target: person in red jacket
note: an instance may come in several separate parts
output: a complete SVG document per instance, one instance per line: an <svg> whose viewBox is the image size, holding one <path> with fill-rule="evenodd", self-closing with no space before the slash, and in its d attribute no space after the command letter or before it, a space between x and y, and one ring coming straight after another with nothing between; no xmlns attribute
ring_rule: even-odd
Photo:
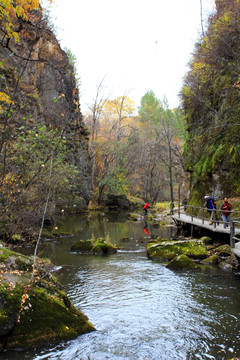
<svg viewBox="0 0 240 360"><path fill-rule="evenodd" d="M148 211L149 210L147 210L150 205L150 203L146 203L143 208L145 213L146 216Z"/></svg>
<svg viewBox="0 0 240 360"><path fill-rule="evenodd" d="M225 230L228 225L228 223L230 219L230 214L232 207L232 205L228 202L228 198L226 197L225 196L224 201L222 205L221 204L222 216L223 223Z"/></svg>

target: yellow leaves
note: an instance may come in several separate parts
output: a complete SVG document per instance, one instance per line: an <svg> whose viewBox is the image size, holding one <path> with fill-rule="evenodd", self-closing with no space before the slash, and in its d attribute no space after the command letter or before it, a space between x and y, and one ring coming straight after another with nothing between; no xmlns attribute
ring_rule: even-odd
<svg viewBox="0 0 240 360"><path fill-rule="evenodd" d="M224 13L224 14L221 19L222 22L225 23L229 23L231 19L228 13Z"/></svg>
<svg viewBox="0 0 240 360"><path fill-rule="evenodd" d="M16 2L12 0L1 0L0 9L0 20L3 20L3 26L9 38L13 38L16 40L14 41L19 41L19 37L17 32L15 30L15 21L16 21L18 17L24 18L24 19L28 20L30 16L32 10L35 10L40 8L40 4L39 0L17 0ZM51 3L52 3L52 0L47 0Z"/></svg>
<svg viewBox="0 0 240 360"><path fill-rule="evenodd" d="M10 95L9 97L6 93L0 92L0 114L3 110L3 109L1 105L1 103L6 103L7 105L12 104L13 104L15 103L11 100Z"/></svg>
<svg viewBox="0 0 240 360"><path fill-rule="evenodd" d="M191 97L193 94L192 90L190 86L185 85L182 89L182 91L181 91L184 96L187 97Z"/></svg>
<svg viewBox="0 0 240 360"><path fill-rule="evenodd" d="M201 70L205 68L206 64L202 62L203 63L199 62L197 63L192 63L193 69L196 70Z"/></svg>
<svg viewBox="0 0 240 360"><path fill-rule="evenodd" d="M203 82L208 81L212 71L212 69L210 65L206 63L202 62L193 62L191 63L192 69L192 73L197 77L198 77L201 82Z"/></svg>

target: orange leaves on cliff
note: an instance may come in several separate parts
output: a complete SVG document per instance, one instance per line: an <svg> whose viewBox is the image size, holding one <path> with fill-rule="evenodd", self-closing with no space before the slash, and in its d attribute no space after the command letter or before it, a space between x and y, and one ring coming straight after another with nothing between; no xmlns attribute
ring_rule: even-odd
<svg viewBox="0 0 240 360"><path fill-rule="evenodd" d="M28 21L31 11L40 9L40 0L1 0L0 7L0 22L2 29L9 38L14 38L17 42L19 39L18 30L15 28L17 19L22 18ZM51 3L53 0L47 0Z"/></svg>

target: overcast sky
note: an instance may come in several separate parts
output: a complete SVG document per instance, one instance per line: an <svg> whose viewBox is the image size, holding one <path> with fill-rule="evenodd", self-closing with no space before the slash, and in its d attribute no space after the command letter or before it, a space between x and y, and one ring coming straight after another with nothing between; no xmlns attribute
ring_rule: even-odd
<svg viewBox="0 0 240 360"><path fill-rule="evenodd" d="M178 94L181 88L183 78L187 71L187 66L194 48L194 44L197 40L201 32L200 9L200 0L107 0L56 0L50 13L56 29L57 37L61 44L62 48L68 47L77 59L78 74L81 79L81 105L83 113L95 97L97 84L105 77L104 83L107 88L105 92L113 98L129 92L129 96L139 107L141 98L148 90L152 89L159 100L166 96L171 108L179 105ZM202 0L204 18L206 23L207 14L214 11L214 0Z"/></svg>

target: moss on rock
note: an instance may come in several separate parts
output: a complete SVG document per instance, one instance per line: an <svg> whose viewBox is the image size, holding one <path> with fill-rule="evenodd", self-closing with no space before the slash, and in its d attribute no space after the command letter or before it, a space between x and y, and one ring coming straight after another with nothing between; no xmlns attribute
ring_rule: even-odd
<svg viewBox="0 0 240 360"><path fill-rule="evenodd" d="M79 240L77 243L72 246L70 250L73 251L85 253L92 253L93 251L93 242L90 240Z"/></svg>
<svg viewBox="0 0 240 360"><path fill-rule="evenodd" d="M20 285L15 286L7 284L8 283L0 284L0 344L3 345L1 338L8 334L13 328L18 319L18 315L20 311L21 307L21 303L22 289Z"/></svg>
<svg viewBox="0 0 240 360"><path fill-rule="evenodd" d="M84 240L77 241L79 242L72 246L70 250L82 253L93 254L112 254L117 252L117 247L111 243L108 239L100 238L96 239Z"/></svg>
<svg viewBox="0 0 240 360"><path fill-rule="evenodd" d="M203 243L207 245L208 244L212 241L212 238L208 237L209 236L204 236L203 238L202 236L200 240L204 242Z"/></svg>
<svg viewBox="0 0 240 360"><path fill-rule="evenodd" d="M49 272L49 261L45 261L41 259L37 259L37 275L33 284L31 280L32 260L33 259L1 247L0 255L1 259L0 294L0 351L5 345L7 349L22 349L72 338L87 332L95 330L93 326L82 312L75 308L65 293L61 290L61 286Z"/></svg>
<svg viewBox="0 0 240 360"><path fill-rule="evenodd" d="M226 244L222 245L216 248L215 251L219 256L230 256L231 254L231 249L230 245Z"/></svg>
<svg viewBox="0 0 240 360"><path fill-rule="evenodd" d="M107 254L116 253L117 251L117 247L114 245L110 243L110 242L103 238L98 238L94 244L93 251L94 253Z"/></svg>
<svg viewBox="0 0 240 360"><path fill-rule="evenodd" d="M168 263L166 267L172 270L193 270L198 268L197 264L191 259L188 256L184 255L179 255L173 259Z"/></svg>
<svg viewBox="0 0 240 360"><path fill-rule="evenodd" d="M62 340L76 337L87 332L94 331L95 329L86 316L80 311L75 308L67 297L66 294L51 286L52 291L48 291L39 284L31 287L31 289L28 293L28 297L20 314L20 318L13 331L7 345L8 349L20 348L22 349Z"/></svg>
<svg viewBox="0 0 240 360"><path fill-rule="evenodd" d="M218 265L219 261L219 257L215 254L211 256L210 256L202 261L204 264L211 264Z"/></svg>
<svg viewBox="0 0 240 360"><path fill-rule="evenodd" d="M159 259L170 260L174 258L178 255L186 255L192 258L201 258L199 259L205 258L207 253L206 248L202 241L200 240L173 241L166 241L160 240L159 242L153 243L149 243L147 247L147 253L150 259Z"/></svg>

